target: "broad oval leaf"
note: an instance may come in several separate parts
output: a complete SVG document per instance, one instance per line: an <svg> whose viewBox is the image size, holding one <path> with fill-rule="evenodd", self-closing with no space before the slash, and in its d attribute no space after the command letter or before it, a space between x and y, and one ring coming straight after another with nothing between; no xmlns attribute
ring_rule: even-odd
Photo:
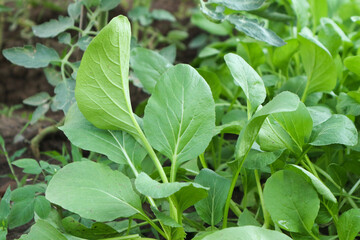
<svg viewBox="0 0 360 240"><path fill-rule="evenodd" d="M190 159L195 158L205 150L212 138L212 134L215 127L215 106L211 91L205 80L201 77L197 71L190 66L181 64L170 68L164 73L158 82L152 95L149 100L145 109L144 124L144 129L147 137L152 146L170 159L175 164L180 164Z"/></svg>
<svg viewBox="0 0 360 240"><path fill-rule="evenodd" d="M59 16L58 20L54 19L51 20L40 25L34 26L32 28L34 35L38 37L45 38L54 37L63 32L74 25L74 19L70 17L67 17Z"/></svg>
<svg viewBox="0 0 360 240"><path fill-rule="evenodd" d="M341 144L349 146L356 146L358 139L358 133L356 128L353 122L347 117L339 114L336 114L331 116L328 120L314 127L312 134L311 139L309 144L315 146L321 146L333 144Z"/></svg>
<svg viewBox="0 0 360 240"><path fill-rule="evenodd" d="M140 81L146 90L150 93L154 91L156 83L160 78L163 73L167 70L167 68L171 67L172 65L167 59L158 53L154 51L147 49L138 47L132 50L131 53L130 64L135 73L136 77L138 77Z"/></svg>
<svg viewBox="0 0 360 240"><path fill-rule="evenodd" d="M242 58L238 55L231 53L227 53L224 57L226 63L235 81L235 84L241 87L249 102L251 106L251 112L255 111L259 105L263 103L266 97L266 91L263 80L261 78L253 68Z"/></svg>
<svg viewBox="0 0 360 240"><path fill-rule="evenodd" d="M206 240L276 240L291 240L291 238L280 232L266 229L260 227L252 226L243 226L241 227L233 227L224 229L210 234L201 239Z"/></svg>
<svg viewBox="0 0 360 240"><path fill-rule="evenodd" d="M300 42L300 53L305 70L308 78L306 88L304 94L308 95L314 92L330 91L333 90L336 84L336 79L337 75L335 63L331 55L327 49L317 40L313 36L309 29L305 29L299 34L298 38Z"/></svg>
<svg viewBox="0 0 360 240"><path fill-rule="evenodd" d="M305 180L302 176L294 172L287 170L281 170L272 175L266 182L264 190L264 195L265 207L269 212L274 222L275 222L282 228L288 231L306 233L311 231L320 207L320 201L317 194L312 185Z"/></svg>
<svg viewBox="0 0 360 240"><path fill-rule="evenodd" d="M59 56L55 50L38 43L35 48L31 46L20 47L16 47L7 49L4 49L2 53L3 53L4 57L14 64L22 66L26 68L38 68L47 67L50 62L60 60Z"/></svg>
<svg viewBox="0 0 360 240"><path fill-rule="evenodd" d="M261 7L261 5L266 1L264 0L248 0L244 1L234 0L210 0L209 3L215 3L220 4L228 8L239 11L248 11L255 10Z"/></svg>
<svg viewBox="0 0 360 240"><path fill-rule="evenodd" d="M338 222L337 227L338 234L340 240L354 240L358 234L360 230L360 210L358 209L350 209L341 215Z"/></svg>
<svg viewBox="0 0 360 240"><path fill-rule="evenodd" d="M99 129L94 126L88 121L85 118L79 110L75 103L70 109L66 117L65 124L60 128L74 145L88 151L92 151L106 155L111 160L120 164L128 164L135 172L140 166L147 153L145 149L128 133L121 131Z"/></svg>
<svg viewBox="0 0 360 240"><path fill-rule="evenodd" d="M107 166L90 161L84 161L80 162L75 162L67 165L56 173L50 181L45 194L46 198L51 202L80 215L82 217L99 221L111 221L120 217L129 217L138 213L142 213L141 201L138 195L134 191L130 179L119 171L114 171Z"/></svg>
<svg viewBox="0 0 360 240"><path fill-rule="evenodd" d="M220 222L223 216L223 211L225 204L228 191L229 191L231 182L227 179L221 176L209 169L202 169L195 179L195 183L197 183L205 187L209 187L208 196L195 204L195 208L201 219L209 225L214 226Z"/></svg>
<svg viewBox="0 0 360 240"><path fill-rule="evenodd" d="M137 124L132 111L129 93L128 76L129 68L130 46L130 36L131 38L130 24L127 18L123 16L119 16L112 19L110 23L102 29L98 35L94 38L86 50L82 59L80 67L77 73L75 96L80 110L89 121L97 127L102 129L121 130L126 131L135 136L138 136Z"/></svg>

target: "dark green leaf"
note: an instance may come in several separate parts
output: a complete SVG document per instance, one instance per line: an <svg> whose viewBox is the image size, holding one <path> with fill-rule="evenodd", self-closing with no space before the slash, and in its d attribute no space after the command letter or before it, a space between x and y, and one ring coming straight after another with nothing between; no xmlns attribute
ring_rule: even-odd
<svg viewBox="0 0 360 240"><path fill-rule="evenodd" d="M67 17L59 16L58 20L53 19L40 25L34 26L32 28L34 35L38 37L45 38L54 37L63 32L74 25L74 19L69 17Z"/></svg>
<svg viewBox="0 0 360 240"><path fill-rule="evenodd" d="M100 5L100 10L103 11L107 11L111 10L115 8L120 4L121 0L101 0Z"/></svg>
<svg viewBox="0 0 360 240"><path fill-rule="evenodd" d="M339 238L341 240L354 240L360 231L360 210L358 209L351 209L341 215L338 222L337 227Z"/></svg>
<svg viewBox="0 0 360 240"><path fill-rule="evenodd" d="M11 192L10 185L6 190L4 194L1 199L0 204L0 226L5 222L10 212L10 206Z"/></svg>
<svg viewBox="0 0 360 240"><path fill-rule="evenodd" d="M158 219L166 226L172 227L176 228L181 227L183 226L181 225L174 220L174 219L162 212L161 212L153 207L151 207L151 208L157 219Z"/></svg>

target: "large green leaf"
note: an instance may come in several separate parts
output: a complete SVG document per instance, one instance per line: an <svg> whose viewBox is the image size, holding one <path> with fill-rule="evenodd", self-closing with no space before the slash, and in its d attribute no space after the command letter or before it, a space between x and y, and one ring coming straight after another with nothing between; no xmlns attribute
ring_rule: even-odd
<svg viewBox="0 0 360 240"><path fill-rule="evenodd" d="M158 53L154 51L147 49L138 47L132 50L131 53L130 64L135 73L136 77L138 77L145 89L151 94L154 90L156 84L160 77L168 68L173 65L164 57Z"/></svg>
<svg viewBox="0 0 360 240"><path fill-rule="evenodd" d="M94 126L88 121L85 118L79 110L75 103L68 112L64 126L60 127L60 128L74 145L88 151L92 151L104 154L111 160L120 164L127 164L134 170L138 169L147 153L145 149L129 134L122 131L106 130L99 129Z"/></svg>
<svg viewBox="0 0 360 240"><path fill-rule="evenodd" d="M360 57L359 55L357 56L352 56L345 58L344 63L344 64L349 70L353 72L359 76L360 76Z"/></svg>
<svg viewBox="0 0 360 240"><path fill-rule="evenodd" d="M99 34L94 38L86 50L82 59L80 67L77 74L75 94L79 109L89 121L97 127L102 129L121 130L126 131L135 136L138 136L137 124L132 111L129 93L128 76L129 69L130 43L131 34L129 21L123 16L118 16L111 20L109 24L101 30Z"/></svg>
<svg viewBox="0 0 360 240"><path fill-rule="evenodd" d="M351 209L341 215L338 222L337 227L338 235L340 240L354 240L360 231L360 210L358 209Z"/></svg>
<svg viewBox="0 0 360 240"><path fill-rule="evenodd" d="M241 87L248 100L250 104L250 108L248 111L254 112L259 105L263 103L266 97L266 91L263 80L261 78L253 68L242 58L238 55L231 53L227 53L224 57L226 63L231 72L231 73L235 80L235 84Z"/></svg>
<svg viewBox="0 0 360 240"><path fill-rule="evenodd" d="M241 227L233 227L214 232L204 237L203 240L276 240L291 240L291 238L282 233L275 231L262 228L254 226L245 226Z"/></svg>
<svg viewBox="0 0 360 240"><path fill-rule="evenodd" d="M215 127L215 106L211 91L205 80L201 77L197 71L188 65L177 65L168 69L162 76L158 82L152 95L149 100L145 109L144 124L144 129L147 137L152 146L170 159L173 163L178 165L190 159L195 158L205 150L212 138L212 134Z"/></svg>
<svg viewBox="0 0 360 240"><path fill-rule="evenodd" d="M39 219L31 228L29 233L26 235L21 236L20 240L32 240L36 239L47 240L67 240L67 238L58 230L52 225L49 223L43 220Z"/></svg>
<svg viewBox="0 0 360 240"><path fill-rule="evenodd" d="M203 221L212 226L214 226L220 222L223 216L223 211L225 204L228 191L229 191L231 182L227 179L217 174L209 169L202 169L195 179L195 182L205 187L209 187L208 195L206 198L201 200L195 204L196 211L199 215Z"/></svg>
<svg viewBox="0 0 360 240"><path fill-rule="evenodd" d="M220 4L226 7L234 10L243 11L249 11L257 9L261 7L261 5L266 1L264 0L244 0L241 1L237 0L210 0L209 3L215 3Z"/></svg>
<svg viewBox="0 0 360 240"><path fill-rule="evenodd" d="M358 133L356 128L353 122L347 117L343 115L336 114L331 116L328 120L314 127L310 142L310 145L317 146L321 146L333 144L341 144L349 146L353 146L357 144L358 138Z"/></svg>
<svg viewBox="0 0 360 240"><path fill-rule="evenodd" d="M14 64L22 66L28 68L38 68L47 67L51 61L58 61L60 60L59 56L55 50L38 43L35 48L31 46L19 47L10 48L8 49L4 49L2 53L3 53L4 57Z"/></svg>
<svg viewBox="0 0 360 240"><path fill-rule="evenodd" d="M257 40L259 40L267 43L274 46L282 46L286 44L283 40L272 31L263 27L255 20L248 19L242 16L239 16L235 14L231 14L226 17L226 18L230 23L234 24L236 29Z"/></svg>
<svg viewBox="0 0 360 240"><path fill-rule="evenodd" d="M134 191L130 179L118 171L114 171L108 167L104 165L90 161L84 161L80 162L75 162L67 165L56 173L51 180L47 188L45 196L51 202L80 215L82 217L92 219L98 221L111 221L120 217L129 217L138 213L142 213L141 201L138 195Z"/></svg>
<svg viewBox="0 0 360 240"><path fill-rule="evenodd" d="M337 75L335 63L331 55L325 47L317 40L313 36L309 29L303 29L303 31L299 34L298 38L300 42L300 53L305 70L308 78L306 88L304 94L308 95L313 92L330 91L335 87L336 83L336 79Z"/></svg>
<svg viewBox="0 0 360 240"><path fill-rule="evenodd" d="M34 35L38 37L45 38L54 37L63 32L74 25L74 19L70 17L67 17L59 16L58 20L54 19L51 20L40 25L34 26L32 28Z"/></svg>
<svg viewBox="0 0 360 240"><path fill-rule="evenodd" d="M272 175L266 182L264 190L264 196L265 206L274 222L287 231L307 233L311 230L320 207L320 201L317 194L312 185L305 180L302 176L294 172L286 170L281 170Z"/></svg>
<svg viewBox="0 0 360 240"><path fill-rule="evenodd" d="M275 97L261 109L253 115L253 116L247 124L242 130L237 141L236 147L235 158L238 162L238 166L242 165L245 159L244 158L250 150L258 134L263 123L268 116L273 113L284 112L288 112L295 111L298 107L300 101L297 95L289 92L282 92Z"/></svg>

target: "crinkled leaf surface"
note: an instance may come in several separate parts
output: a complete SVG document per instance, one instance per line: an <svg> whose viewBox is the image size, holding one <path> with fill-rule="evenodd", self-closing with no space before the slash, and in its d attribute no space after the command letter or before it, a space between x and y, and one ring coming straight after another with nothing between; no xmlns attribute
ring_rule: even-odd
<svg viewBox="0 0 360 240"><path fill-rule="evenodd" d="M74 104L69 111L66 118L65 124L60 128L74 145L85 150L97 152L106 155L111 160L120 164L127 164L135 168L140 166L141 162L146 156L146 151L131 135L126 133L127 132L112 130L103 130L95 127L88 121L85 118L79 110L76 104Z"/></svg>
<svg viewBox="0 0 360 240"><path fill-rule="evenodd" d="M205 80L201 77L197 71L190 66L180 64L168 69L162 76L158 82L152 95L149 100L145 109L144 124L144 129L147 137L152 146L170 159L175 164L179 164L188 160L195 158L205 150L212 138L212 134L215 127L215 106L211 91Z"/></svg>
<svg viewBox="0 0 360 240"><path fill-rule="evenodd" d="M217 231L202 238L204 240L276 240L291 240L291 238L280 232L266 229L254 226L243 226L241 227L234 227L228 228L218 231Z"/></svg>
<svg viewBox="0 0 360 240"><path fill-rule="evenodd" d="M58 20L54 19L51 20L40 25L34 26L32 28L34 35L38 37L45 38L54 37L63 32L74 25L74 19L70 17L67 17L59 16Z"/></svg>
<svg viewBox="0 0 360 240"><path fill-rule="evenodd" d="M243 164L244 158L250 150L258 134L263 123L268 116L273 113L284 112L288 112L295 111L298 107L300 101L297 95L289 92L282 92L275 97L261 109L253 115L253 116L247 124L242 130L237 141L236 147L235 158L238 162L239 167Z"/></svg>
<svg viewBox="0 0 360 240"><path fill-rule="evenodd" d="M310 143L308 144L315 146L321 146L333 144L341 144L349 146L353 146L357 144L358 138L358 133L356 128L353 122L347 117L344 115L336 114L331 116L328 120L314 127L311 137Z"/></svg>
<svg viewBox="0 0 360 240"><path fill-rule="evenodd" d="M196 211L199 215L203 221L212 226L214 226L220 222L223 216L223 211L225 204L228 191L229 191L231 182L227 179L221 176L209 169L202 169L195 179L195 182L205 187L209 187L208 196L195 204Z"/></svg>
<svg viewBox="0 0 360 240"><path fill-rule="evenodd" d="M45 194L46 198L51 202L80 215L82 217L99 221L111 221L120 217L129 217L138 213L142 213L141 201L138 195L134 191L130 179L119 171L114 171L107 166L90 161L84 161L80 162L75 162L67 165L56 173L50 181Z"/></svg>
<svg viewBox="0 0 360 240"><path fill-rule="evenodd" d="M305 180L302 176L294 172L286 170L281 170L272 175L266 182L264 190L264 196L265 206L274 222L287 231L306 233L311 230L320 207L320 201L316 192L312 185Z"/></svg>
<svg viewBox="0 0 360 240"><path fill-rule="evenodd" d="M266 92L263 80L261 78L257 73L243 58L238 55L231 53L227 53L224 57L226 63L235 81L235 84L241 87L249 102L250 102L251 108L250 108L252 112L256 110L259 105L263 103L266 97Z"/></svg>
<svg viewBox="0 0 360 240"><path fill-rule="evenodd" d="M159 80L161 76L168 68L173 65L164 57L158 53L154 51L147 49L138 47L132 50L131 53L130 64L132 69L134 70L135 74L139 79L146 90L151 94L154 90L156 84Z"/></svg>
<svg viewBox="0 0 360 240"><path fill-rule="evenodd" d="M128 77L130 50L130 40L131 36L129 20L123 16L119 16L112 19L110 23L102 29L98 35L94 38L86 50L82 59L80 67L77 73L75 96L80 110L89 121L97 127L102 129L121 130L126 131L135 136L138 136L137 124L132 111L129 93Z"/></svg>
<svg viewBox="0 0 360 240"><path fill-rule="evenodd" d="M354 240L358 234L360 230L360 210L358 209L351 209L341 215L339 219L337 227L338 235L340 240Z"/></svg>
<svg viewBox="0 0 360 240"><path fill-rule="evenodd" d="M38 68L47 67L50 62L60 60L59 56L55 50L38 43L35 48L31 46L20 47L16 47L7 49L4 49L2 53L3 53L4 57L14 64L22 66L28 68Z"/></svg>
<svg viewBox="0 0 360 240"><path fill-rule="evenodd" d="M209 3L215 3L220 4L226 7L234 10L243 11L249 11L257 9L266 1L264 0L240 0L242 1L236 0L210 0Z"/></svg>
<svg viewBox="0 0 360 240"><path fill-rule="evenodd" d="M272 31L263 27L254 20L248 19L242 16L239 16L235 14L231 14L226 17L226 18L230 23L234 24L236 29L257 40L259 40L267 43L274 46L282 46L286 44L283 40Z"/></svg>
<svg viewBox="0 0 360 240"><path fill-rule="evenodd" d="M309 29L303 29L298 38L300 42L300 53L302 60L307 76L306 94L308 95L313 92L330 91L335 87L336 83L336 78L337 76L335 63L331 55L325 47L317 40L313 36Z"/></svg>

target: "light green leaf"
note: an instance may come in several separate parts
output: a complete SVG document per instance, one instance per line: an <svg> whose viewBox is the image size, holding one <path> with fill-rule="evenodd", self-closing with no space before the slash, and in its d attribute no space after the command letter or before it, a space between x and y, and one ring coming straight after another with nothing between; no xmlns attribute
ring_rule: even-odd
<svg viewBox="0 0 360 240"><path fill-rule="evenodd" d="M360 210L358 209L350 209L341 215L338 222L337 227L338 234L340 240L354 240L360 231Z"/></svg>
<svg viewBox="0 0 360 240"><path fill-rule="evenodd" d="M307 83L304 94L308 95L314 92L331 91L335 87L337 74L336 71L336 67L331 55L325 47L317 40L313 37L309 29L303 29L298 38L300 42L300 53L305 70L308 78Z"/></svg>
<svg viewBox="0 0 360 240"><path fill-rule="evenodd" d="M320 207L320 201L317 194L312 185L305 180L302 176L294 172L286 170L281 170L272 175L266 182L264 190L264 196L265 206L274 222L287 231L306 233L311 230ZM306 196L306 201L304 200L304 196Z"/></svg>
<svg viewBox="0 0 360 240"><path fill-rule="evenodd" d="M194 181L199 184L205 187L209 187L208 196L195 204L195 208L201 219L206 223L212 226L214 226L220 222L223 216L223 211L225 204L228 191L229 191L231 182L227 179L221 176L209 169L202 169L196 177Z"/></svg>
<svg viewBox="0 0 360 240"><path fill-rule="evenodd" d="M37 196L35 199L34 205L34 209L37 215L41 218L46 218L49 214L51 210L51 205L49 201L43 196Z"/></svg>
<svg viewBox="0 0 360 240"><path fill-rule="evenodd" d="M107 11L111 10L115 8L120 4L121 0L101 0L100 5L100 10L103 11Z"/></svg>
<svg viewBox="0 0 360 240"><path fill-rule="evenodd" d="M23 103L32 106L37 106L41 105L45 103L50 99L50 95L46 92L41 92L34 95L23 100Z"/></svg>
<svg viewBox="0 0 360 240"><path fill-rule="evenodd" d="M248 0L244 1L234 0L210 0L207 2L211 3L215 3L220 4L228 8L239 11L250 11L255 10L261 7L261 5L266 1L264 0Z"/></svg>
<svg viewBox="0 0 360 240"><path fill-rule="evenodd" d="M254 226L261 227L261 224L258 222L256 220L252 213L246 208L245 208L238 218L237 225L241 227L242 226L247 226L249 225Z"/></svg>
<svg viewBox="0 0 360 240"><path fill-rule="evenodd" d="M9 229L12 229L25 224L32 220L34 216L34 199L33 197L31 198L27 198L20 201L15 202L12 206L10 213L8 217L8 223Z"/></svg>
<svg viewBox="0 0 360 240"><path fill-rule="evenodd" d="M97 222L92 224L91 227L87 227L75 220L75 219L71 217L67 217L63 219L62 220L62 225L67 233L80 238L83 239L103 239L112 238L117 236L121 236L120 233L108 225L104 223Z"/></svg>
<svg viewBox="0 0 360 240"><path fill-rule="evenodd" d="M212 138L212 134L215 127L215 106L211 91L205 80L191 66L180 64L170 68L162 75L157 84L154 92L150 98L145 109L144 124L144 129L147 137L152 146L171 160L173 164L179 165L184 162L196 157L205 150Z"/></svg>
<svg viewBox="0 0 360 240"><path fill-rule="evenodd" d="M51 61L58 61L60 60L59 56L55 50L38 43L35 48L31 46L20 47L16 47L8 49L4 49L2 53L3 53L4 57L14 64L22 66L28 68L38 68L47 67Z"/></svg>
<svg viewBox="0 0 360 240"><path fill-rule="evenodd" d="M89 121L97 127L102 129L119 130L123 130L128 132L138 138L138 127L132 111L129 93L128 77L130 50L130 41L131 37L130 24L126 17L119 16L112 19L110 23L102 29L98 35L94 38L86 50L82 59L80 67L77 74L75 94L79 109Z"/></svg>
<svg viewBox="0 0 360 240"><path fill-rule="evenodd" d="M158 53L154 51L147 49L138 47L132 50L131 53L130 63L131 67L134 71L136 76L138 77L147 92L153 93L156 84L159 80L161 76L168 68L173 65L164 57Z"/></svg>
<svg viewBox="0 0 360 240"><path fill-rule="evenodd" d="M106 155L111 160L120 164L127 164L134 170L139 169L142 161L145 157L147 153L146 151L131 135L121 131L107 130L98 129L85 119L75 103L68 112L64 126L60 127L60 128L74 145L85 150L96 152Z"/></svg>
<svg viewBox="0 0 360 240"><path fill-rule="evenodd" d="M76 19L80 16L81 12L81 5L82 5L80 1L75 1L77 2L71 3L69 4L67 10L68 14L71 18L75 20Z"/></svg>
<svg viewBox="0 0 360 240"><path fill-rule="evenodd" d="M153 207L151 207L151 208L157 219L158 219L166 226L172 227L176 228L181 227L183 226L181 225L174 220L174 219L162 212Z"/></svg>
<svg viewBox="0 0 360 240"><path fill-rule="evenodd" d="M315 146L321 146L333 144L341 144L349 146L353 146L357 144L358 138L358 133L356 128L353 122L347 117L343 115L336 114L321 124L314 127L310 142L309 144Z"/></svg>
<svg viewBox="0 0 360 240"><path fill-rule="evenodd" d="M248 19L242 16L239 16L235 14L231 14L226 17L226 18L230 23L234 24L236 29L257 40L265 42L273 46L277 46L278 47L282 46L286 44L283 40L272 31L263 27L255 20Z"/></svg>
<svg viewBox="0 0 360 240"><path fill-rule="evenodd" d="M258 240L291 240L291 238L280 232L266 229L254 226L243 226L241 227L234 227L228 228L218 231L217 231L202 238L202 240Z"/></svg>
<svg viewBox="0 0 360 240"><path fill-rule="evenodd" d="M284 71L287 71L288 65L292 56L299 50L299 43L297 39L290 39L285 41L286 43L287 44L278 48L275 48L272 59L273 61L274 66L280 68Z"/></svg>
<svg viewBox="0 0 360 240"><path fill-rule="evenodd" d="M34 174L39 174L43 171L42 170L39 164L36 160L27 158L23 158L25 159L20 159L13 162L12 161L12 165L14 165L20 168L23 168L23 172L25 173Z"/></svg>
<svg viewBox="0 0 360 240"><path fill-rule="evenodd" d="M0 201L0 222L5 222L10 212L10 205L11 193L11 189L9 185L6 190ZM1 227L3 224L0 225Z"/></svg>
<svg viewBox="0 0 360 240"><path fill-rule="evenodd" d="M301 175L310 182L311 182L313 186L317 191L320 195L324 196L324 198L335 203L337 202L336 198L335 197L328 187L323 183L316 177L313 174L299 166L292 164L288 166L290 166L290 170L293 170Z"/></svg>
<svg viewBox="0 0 360 240"><path fill-rule="evenodd" d="M32 28L34 35L41 38L45 38L54 37L63 32L74 25L74 19L69 17L67 17L59 16L58 20L53 19L40 25L34 26Z"/></svg>
<svg viewBox="0 0 360 240"><path fill-rule="evenodd" d="M342 41L344 42L351 43L351 41L347 35L344 32L337 24L333 19L325 17L324 17L320 19L321 24L324 25L330 25L341 38Z"/></svg>
<svg viewBox="0 0 360 240"><path fill-rule="evenodd" d="M297 30L299 31L303 28L307 26L308 26L309 18L310 17L309 10L310 6L307 0L291 0L293 9L294 9L297 19Z"/></svg>
<svg viewBox="0 0 360 240"><path fill-rule="evenodd" d="M155 9L151 12L151 16L156 20L160 20L164 21L164 20L172 22L176 21L176 18L168 11L161 9Z"/></svg>
<svg viewBox="0 0 360 240"><path fill-rule="evenodd" d="M244 167L247 169L257 169L261 170L263 169L274 162L279 158L283 151L279 150L280 151L270 152L262 152L252 149L251 149L244 163Z"/></svg>
<svg viewBox="0 0 360 240"><path fill-rule="evenodd" d="M205 58L213 56L215 56L220 53L220 50L219 50L215 48L210 47L206 47L204 48L199 52L198 57L201 58Z"/></svg>
<svg viewBox="0 0 360 240"><path fill-rule="evenodd" d="M295 111L298 107L300 101L297 95L289 92L282 92L275 97L261 109L253 115L253 116L247 124L242 130L237 141L236 147L235 158L238 162L238 166L242 165L245 159L244 158L250 150L258 134L263 123L268 116L273 113L284 112L288 112Z"/></svg>
<svg viewBox="0 0 360 240"><path fill-rule="evenodd" d="M50 104L48 103L44 103L46 104L39 105L35 110L32 115L32 117L30 123L30 124L34 124L35 123L42 117L46 114L50 107Z"/></svg>
<svg viewBox="0 0 360 240"><path fill-rule="evenodd" d="M311 15L313 19L313 24L315 28L319 25L320 21L320 19L328 16L328 5L327 0L309 0Z"/></svg>
<svg viewBox="0 0 360 240"><path fill-rule="evenodd" d="M266 97L266 92L263 80L261 78L257 73L244 59L237 55L232 53L227 53L224 57L226 63L231 72L231 73L235 80L235 84L241 87L248 100L250 104L250 108L248 111L254 112L259 105L263 103Z"/></svg>
<svg viewBox="0 0 360 240"><path fill-rule="evenodd" d="M44 68L44 73L49 84L55 87L57 85L62 81L62 78L61 73L53 68L48 67L50 68Z"/></svg>
<svg viewBox="0 0 360 240"><path fill-rule="evenodd" d="M74 102L76 101L75 98L75 92L74 94L76 82L72 79L66 79L66 80L60 83L55 87L54 91L56 95L55 95L52 106L52 110L63 110L65 114L66 114L69 109Z"/></svg>
<svg viewBox="0 0 360 240"><path fill-rule="evenodd" d="M49 201L77 214L82 217L92 219L98 221L111 221L120 217L129 217L138 213L142 213L141 201L138 195L134 191L130 179L120 172L115 171L104 165L90 161L83 161L81 162L75 162L67 165L56 173L51 180L47 188L45 196Z"/></svg>
<svg viewBox="0 0 360 240"><path fill-rule="evenodd" d="M344 64L351 72L353 72L359 76L360 76L360 55L356 56L350 56L346 58L345 57Z"/></svg>
<svg viewBox="0 0 360 240"><path fill-rule="evenodd" d="M325 106L314 106L310 107L307 107L313 121L313 127L314 127L324 122L332 116L332 112L331 109Z"/></svg>
<svg viewBox="0 0 360 240"><path fill-rule="evenodd" d="M212 34L221 36L225 36L229 35L232 30L233 27L228 22L216 23L213 22L209 20L200 12L195 12L191 17L191 23L204 30Z"/></svg>
<svg viewBox="0 0 360 240"><path fill-rule="evenodd" d="M36 239L47 240L66 240L68 239L53 226L49 223L43 220L38 220L31 228L29 233L26 235L21 237L21 240L32 240Z"/></svg>
<svg viewBox="0 0 360 240"><path fill-rule="evenodd" d="M336 106L336 108L338 112L346 115L351 115L356 116L360 115L360 101L358 101L356 100L356 96L359 96L360 98L360 92L357 91L357 92L354 91L352 92L345 93L341 92L338 98L338 102ZM355 98L349 96L349 94L355 96Z"/></svg>

